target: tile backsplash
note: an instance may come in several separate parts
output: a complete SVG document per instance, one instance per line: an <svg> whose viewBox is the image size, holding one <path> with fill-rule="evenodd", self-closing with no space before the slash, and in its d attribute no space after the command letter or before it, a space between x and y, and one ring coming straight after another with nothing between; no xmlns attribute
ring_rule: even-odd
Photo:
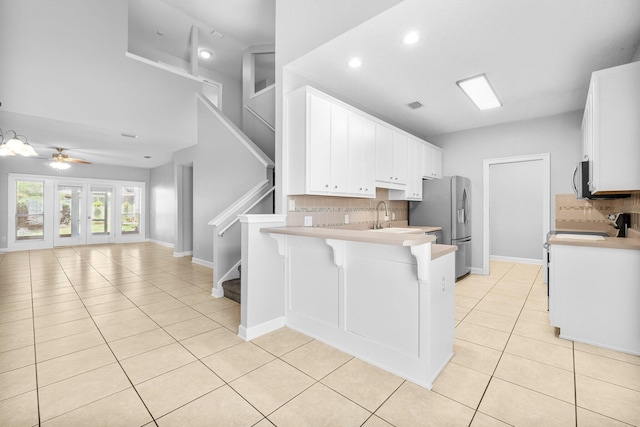
<svg viewBox="0 0 640 427"><path fill-rule="evenodd" d="M289 196L287 201L295 203L295 208L287 213L287 226L303 226L305 216L312 216L313 227L336 227L345 225L345 215L349 215L349 226L356 227L360 226L365 227L372 225L376 220L376 207L380 201L385 201L388 207L390 220L395 215L395 222L406 222L408 218L408 201L388 201L389 193L387 189L377 188L375 199L322 196L301 195ZM380 217L381 223L385 212L381 205L380 210Z"/></svg>
<svg viewBox="0 0 640 427"><path fill-rule="evenodd" d="M615 236L616 232L611 221L607 219L607 215L621 213L630 213L631 221L631 228L640 232L640 193L634 193L631 197L623 199L599 200L590 200L576 199L575 194L556 194L556 200L555 225L556 229L602 231L607 232L610 236Z"/></svg>

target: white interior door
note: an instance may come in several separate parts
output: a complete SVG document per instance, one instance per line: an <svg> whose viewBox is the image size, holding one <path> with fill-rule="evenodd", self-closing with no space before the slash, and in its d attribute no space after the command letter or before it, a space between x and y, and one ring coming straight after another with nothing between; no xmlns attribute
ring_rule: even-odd
<svg viewBox="0 0 640 427"><path fill-rule="evenodd" d="M114 220L113 203L113 187L109 186L90 186L89 195L87 202L87 228L88 226L87 240L87 244L113 243L115 239L113 229Z"/></svg>
<svg viewBox="0 0 640 427"><path fill-rule="evenodd" d="M85 219L87 209L86 198L86 186L77 184L75 185L57 184L56 188L55 209L56 217L53 230L54 234L54 246L84 245L87 241L87 222Z"/></svg>

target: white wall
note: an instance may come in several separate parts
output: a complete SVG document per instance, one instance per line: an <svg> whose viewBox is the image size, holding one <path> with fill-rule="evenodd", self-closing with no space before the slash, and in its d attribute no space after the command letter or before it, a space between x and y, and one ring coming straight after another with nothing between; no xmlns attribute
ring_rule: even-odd
<svg viewBox="0 0 640 427"><path fill-rule="evenodd" d="M193 168L193 257L208 262L213 262L213 227L208 224L211 220L259 182L267 179L266 169L253 154L249 152L233 133L200 102L198 102L198 143L195 149Z"/></svg>
<svg viewBox="0 0 640 427"><path fill-rule="evenodd" d="M543 195L543 163L541 159L532 161L492 164L489 168L490 182L490 257L515 258L542 261L543 218L541 214L543 207L542 199Z"/></svg>
<svg viewBox="0 0 640 427"><path fill-rule="evenodd" d="M59 174L47 165L48 161L17 157L0 157L0 249L7 248L8 218L8 173L13 173L81 178L145 182L149 189L149 169L101 165L100 164L84 165L75 164ZM145 206L149 207L149 191L146 191ZM146 208L146 223L149 224L150 219L149 215L150 209ZM145 227L146 233L145 238L149 237L149 227Z"/></svg>
<svg viewBox="0 0 640 427"><path fill-rule="evenodd" d="M172 202L176 199L174 184L174 167L173 162L165 165L151 169L149 189L150 197L150 220L148 228L149 232L149 239L167 244L174 245L176 237L176 204Z"/></svg>
<svg viewBox="0 0 640 427"><path fill-rule="evenodd" d="M551 173L551 228L554 228L555 193L572 193L570 180L574 166L581 157L581 125L583 110L532 120L509 123L430 137L429 141L443 148L443 175L459 175L469 177L472 183L472 228L473 232L472 267L482 269L483 225L483 160L487 159L544 153L550 153Z"/></svg>

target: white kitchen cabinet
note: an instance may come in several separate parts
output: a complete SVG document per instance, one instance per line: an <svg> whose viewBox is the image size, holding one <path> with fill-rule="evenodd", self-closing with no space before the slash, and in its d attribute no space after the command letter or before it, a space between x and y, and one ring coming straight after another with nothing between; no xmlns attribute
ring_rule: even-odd
<svg viewBox="0 0 640 427"><path fill-rule="evenodd" d="M407 185L400 189L389 189L389 200L398 200L421 201L423 196L422 190L423 172L423 166L424 150L429 147L416 139L408 138L408 176Z"/></svg>
<svg viewBox="0 0 640 427"><path fill-rule="evenodd" d="M637 164L640 157L640 68L640 62L632 63L594 72L592 76L583 121L583 153L590 161L590 189L592 193L599 194L610 192L624 192L640 190L640 169Z"/></svg>
<svg viewBox="0 0 640 427"><path fill-rule="evenodd" d="M560 328L560 337L614 350L640 355L640 275L640 250L552 244L550 248L549 301L549 313L551 325Z"/></svg>
<svg viewBox="0 0 640 427"><path fill-rule="evenodd" d="M348 189L351 194L368 197L375 197L375 123L372 121L356 113L348 112L348 157L349 161L348 170Z"/></svg>
<svg viewBox="0 0 640 427"><path fill-rule="evenodd" d="M375 130L373 122L351 118L352 114L344 105L321 93L307 88L303 88L288 95L286 105L288 121L287 126L289 149L289 194L302 194L371 197L375 197ZM358 191L350 190L357 187Z"/></svg>
<svg viewBox="0 0 640 427"><path fill-rule="evenodd" d="M375 198L376 187L387 188L394 194L392 198L402 200L421 200L421 180L423 176L429 178L440 178L442 154L440 149L414 137L406 132L308 86L304 86L287 94L284 102L285 128L284 137L288 164L287 195L304 194ZM412 147L413 142L420 144Z"/></svg>
<svg viewBox="0 0 640 427"><path fill-rule="evenodd" d="M408 137L405 134L395 131L387 126L376 124L376 186L383 188L398 188L397 185L406 185L409 176L408 171L409 155L408 151L409 147Z"/></svg>
<svg viewBox="0 0 640 427"><path fill-rule="evenodd" d="M442 178L442 151L440 148L430 145L425 145L423 159L423 177L427 179L437 179Z"/></svg>

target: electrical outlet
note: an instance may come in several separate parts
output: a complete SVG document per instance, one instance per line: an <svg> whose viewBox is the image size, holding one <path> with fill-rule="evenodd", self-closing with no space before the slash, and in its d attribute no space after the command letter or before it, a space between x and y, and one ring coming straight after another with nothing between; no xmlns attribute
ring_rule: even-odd
<svg viewBox="0 0 640 427"><path fill-rule="evenodd" d="M288 202L288 208L289 212L291 212L295 211L295 199L290 199Z"/></svg>
<svg viewBox="0 0 640 427"><path fill-rule="evenodd" d="M345 214L344 221L345 224L349 224L349 215L347 214Z"/></svg>
<svg viewBox="0 0 640 427"><path fill-rule="evenodd" d="M312 227L312 216L305 216L304 219L304 226L310 227L311 225Z"/></svg>

